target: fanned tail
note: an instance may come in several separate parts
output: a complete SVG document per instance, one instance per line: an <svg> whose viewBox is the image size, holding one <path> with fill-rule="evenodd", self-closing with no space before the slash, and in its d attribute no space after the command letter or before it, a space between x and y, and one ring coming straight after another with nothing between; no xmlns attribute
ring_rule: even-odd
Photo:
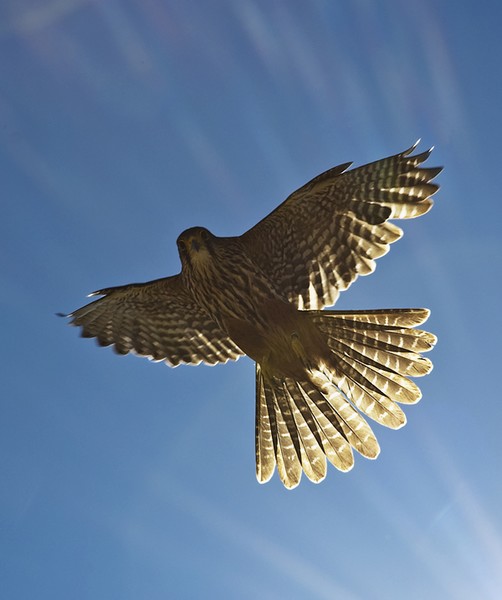
<svg viewBox="0 0 502 600"><path fill-rule="evenodd" d="M398 404L414 404L421 398L421 391L409 377L423 376L432 370L432 363L420 354L431 349L437 340L433 334L414 328L424 322L430 314L427 309L392 309L368 311L313 311L309 314L312 321L325 336L331 355L314 368L306 369L304 379L299 381L273 373L257 364L256 435L256 462L258 479L262 484L271 478L276 465L282 481L287 488L294 488L299 482L303 471L312 482L320 482L326 475L326 458L340 471L349 471L354 464L353 449L368 458L377 458L379 451L378 441L363 415L395 430L406 424L406 417Z"/></svg>

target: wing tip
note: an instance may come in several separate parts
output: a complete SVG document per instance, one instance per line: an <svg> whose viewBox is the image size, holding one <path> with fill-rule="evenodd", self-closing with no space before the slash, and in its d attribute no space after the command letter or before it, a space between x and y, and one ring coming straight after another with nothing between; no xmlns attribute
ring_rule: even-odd
<svg viewBox="0 0 502 600"><path fill-rule="evenodd" d="M421 138L418 138L412 146L405 150L400 153L403 157L406 157L410 155L418 146L421 142Z"/></svg>
<svg viewBox="0 0 502 600"><path fill-rule="evenodd" d="M86 295L88 296L85 297L92 298L90 297L101 296L105 296L110 290L110 288L105 288L107 289L102 289L94 291Z"/></svg>
<svg viewBox="0 0 502 600"><path fill-rule="evenodd" d="M430 146L430 147L421 153L416 155L412 156L413 152L417 149L421 142L421 138L418 138L416 142L412 146L401 152L398 156L405 158L419 158L421 163L428 159L428 158L435 149L435 145ZM442 167L439 169L442 170Z"/></svg>

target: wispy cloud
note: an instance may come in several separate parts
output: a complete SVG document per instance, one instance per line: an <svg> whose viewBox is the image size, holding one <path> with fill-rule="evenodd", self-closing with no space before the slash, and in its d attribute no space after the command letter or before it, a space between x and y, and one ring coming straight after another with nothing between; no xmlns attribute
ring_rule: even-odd
<svg viewBox="0 0 502 600"><path fill-rule="evenodd" d="M5 36L11 34L25 34L35 32L51 25L55 23L69 14L75 11L83 5L87 4L94 0L54 0L47 2L38 2L34 1L31 6L26 6L26 2L17 4L12 2L13 11L11 15L6 18L4 22L0 24L0 36Z"/></svg>

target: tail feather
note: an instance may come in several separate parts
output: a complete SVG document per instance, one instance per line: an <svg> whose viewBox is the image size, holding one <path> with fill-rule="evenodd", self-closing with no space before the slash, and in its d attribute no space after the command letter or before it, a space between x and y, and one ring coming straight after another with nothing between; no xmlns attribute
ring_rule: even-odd
<svg viewBox="0 0 502 600"><path fill-rule="evenodd" d="M277 445L276 434L277 428L275 420L275 410L270 411L267 399L272 395L269 387L265 393L264 381L259 363L256 366L256 469L257 480L262 483L269 481L273 474L276 463Z"/></svg>
<svg viewBox="0 0 502 600"><path fill-rule="evenodd" d="M299 444L298 435L294 421L291 414L289 403L283 397L281 386L272 389L272 392L277 428L278 447L277 460L279 472L283 474L286 487L291 488L296 487L300 480L302 472L301 455Z"/></svg>
<svg viewBox="0 0 502 600"><path fill-rule="evenodd" d="M340 471L349 471L354 463L353 448L367 458L376 458L379 452L379 445L373 432L361 412L386 427L399 428L405 424L407 418L397 403L408 404L416 403L422 397L419 388L409 377L426 375L431 369L433 364L419 353L431 350L436 340L435 336L425 331L413 328L424 322L430 313L425 308L371 311L311 311L311 320L325 336L331 355L319 364L306 370L300 381L272 372L257 365L257 399L256 452L257 478L262 483L270 479L276 465L281 479L288 489L298 485L303 471L310 480L319 483L326 475L326 458Z"/></svg>
<svg viewBox="0 0 502 600"><path fill-rule="evenodd" d="M416 377L428 374L432 368L432 362L414 351L405 349L376 339L372 336L364 336L356 332L340 328L335 328L327 334L328 345L334 350L338 350L348 355L357 358L363 355L365 364L368 358L378 364L378 368ZM429 347L421 352L429 351Z"/></svg>
<svg viewBox="0 0 502 600"><path fill-rule="evenodd" d="M257 461L257 477L260 482L266 482L272 475L276 461L281 479L286 487L290 489L298 485L303 470L312 481L321 481L326 476L326 466L325 453L322 449L322 439L311 411L306 410L305 402L296 402L298 394L295 382L289 378L278 382L263 376L260 366L257 365L258 414L266 414L263 428L257 423L256 439ZM275 453L269 452L272 447Z"/></svg>
<svg viewBox="0 0 502 600"><path fill-rule="evenodd" d="M378 443L371 429L365 420L340 391L338 387L334 385L326 373L320 370L313 370L311 373L311 380L320 390L326 398L339 419L342 431L344 435L354 449L367 458L376 458L380 451Z"/></svg>
<svg viewBox="0 0 502 600"><path fill-rule="evenodd" d="M278 470L285 485L289 488L294 487L295 481L298 482L301 475L301 466L299 465L298 456L296 449L281 412L281 408L278 403L275 391L276 387L268 378L262 377L262 399L264 400L269 418L274 454L267 459L274 461L264 470L272 472L276 461Z"/></svg>
<svg viewBox="0 0 502 600"><path fill-rule="evenodd" d="M413 404L419 401L421 397L421 392L417 385L412 381L401 375L387 368L383 365L362 355L358 356L347 355L351 358L344 357L338 352L333 352L337 355L343 357L344 361L351 365L351 368L357 371L361 377L370 381L370 389L375 391L382 392L388 397L396 398L400 403Z"/></svg>
<svg viewBox="0 0 502 600"><path fill-rule="evenodd" d="M436 337L428 332L416 329L411 330L394 327L388 330L376 329L368 329L365 331L358 331L360 338L364 340L367 345L373 344L380 348L384 343L388 349L398 351L405 351L426 352L430 350L436 342ZM339 327L343 331L351 331L346 327ZM362 327L361 323L356 323L354 327Z"/></svg>
<svg viewBox="0 0 502 600"><path fill-rule="evenodd" d="M328 459L334 467L342 471L349 471L353 466L354 462L352 449L344 433L339 419L327 401L324 395L313 385L309 382L303 382L303 385L297 384L298 388L306 403L307 410L310 411L314 418L321 436L322 446Z"/></svg>
<svg viewBox="0 0 502 600"><path fill-rule="evenodd" d="M304 471L309 479L316 482L322 481L326 475L326 461L325 454L322 450L322 441L317 427L313 419L312 413L307 410L304 402L297 402L295 399L298 394L298 390L294 381L288 378L283 383L284 395L291 408L292 413L299 436L300 446L300 461Z"/></svg>
<svg viewBox="0 0 502 600"><path fill-rule="evenodd" d="M337 353L336 364L339 366L331 368L331 376L345 396L351 400L355 407L377 422L393 429L398 429L406 423L406 418L399 406L386 395L387 389L387 380L380 386L374 384L370 379L373 372L373 380L377 380L381 385L383 377L378 380L378 374L364 365L357 366L355 362L350 363L341 355Z"/></svg>
<svg viewBox="0 0 502 600"><path fill-rule="evenodd" d="M308 381L300 383L288 377L280 380L264 375L258 363L256 367L257 383L256 464L258 481L263 484L271 478L276 465L281 479L286 487L290 489L297 486L300 480L302 469L310 480L318 483L326 477L326 457L338 470L347 471L353 467L353 456L351 446L347 439L347 430L350 437L350 426L346 425L322 393Z"/></svg>
<svg viewBox="0 0 502 600"><path fill-rule="evenodd" d="M413 329L401 329L393 327L388 330L382 330L382 328L374 328L374 325L369 325L365 331L360 328L365 325L360 323L354 322L354 326L348 326L345 321L342 326L332 326L328 328L321 325L321 330L327 331L329 336L338 341L345 344L351 340L356 348L358 345L377 350L387 350L391 352L403 353L408 351L417 353L430 351L436 342L436 337L426 331ZM408 333L413 330L413 334Z"/></svg>

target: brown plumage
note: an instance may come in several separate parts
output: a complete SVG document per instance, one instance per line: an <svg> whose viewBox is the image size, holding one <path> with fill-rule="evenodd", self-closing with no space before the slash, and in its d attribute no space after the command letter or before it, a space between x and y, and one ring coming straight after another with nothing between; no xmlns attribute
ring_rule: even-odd
<svg viewBox="0 0 502 600"><path fill-rule="evenodd" d="M399 404L416 403L421 397L419 388L408 378L426 375L433 365L420 355L434 347L435 336L416 328L429 317L427 309L396 309L345 312L319 310L335 303L340 291L347 289L357 276L372 273L376 261L403 232L387 220L419 217L432 207L431 197L439 187L431 182L442 169L420 167L431 151L413 155L414 146L403 153L348 171L348 163L321 174L288 197L277 209L240 237L219 238L200 226L181 233L177 242L182 264L181 274L151 282L104 289L93 294L104 296L69 315L85 337L96 337L101 345L113 345L119 353L134 352L171 365L226 362L247 353L256 363L256 457L258 481L269 481L276 465L281 479L288 489L298 485L303 471L315 483L326 476L326 457L337 468L345 472L353 466L353 449L371 459L379 454L378 442L363 415L395 430L407 422Z"/></svg>

